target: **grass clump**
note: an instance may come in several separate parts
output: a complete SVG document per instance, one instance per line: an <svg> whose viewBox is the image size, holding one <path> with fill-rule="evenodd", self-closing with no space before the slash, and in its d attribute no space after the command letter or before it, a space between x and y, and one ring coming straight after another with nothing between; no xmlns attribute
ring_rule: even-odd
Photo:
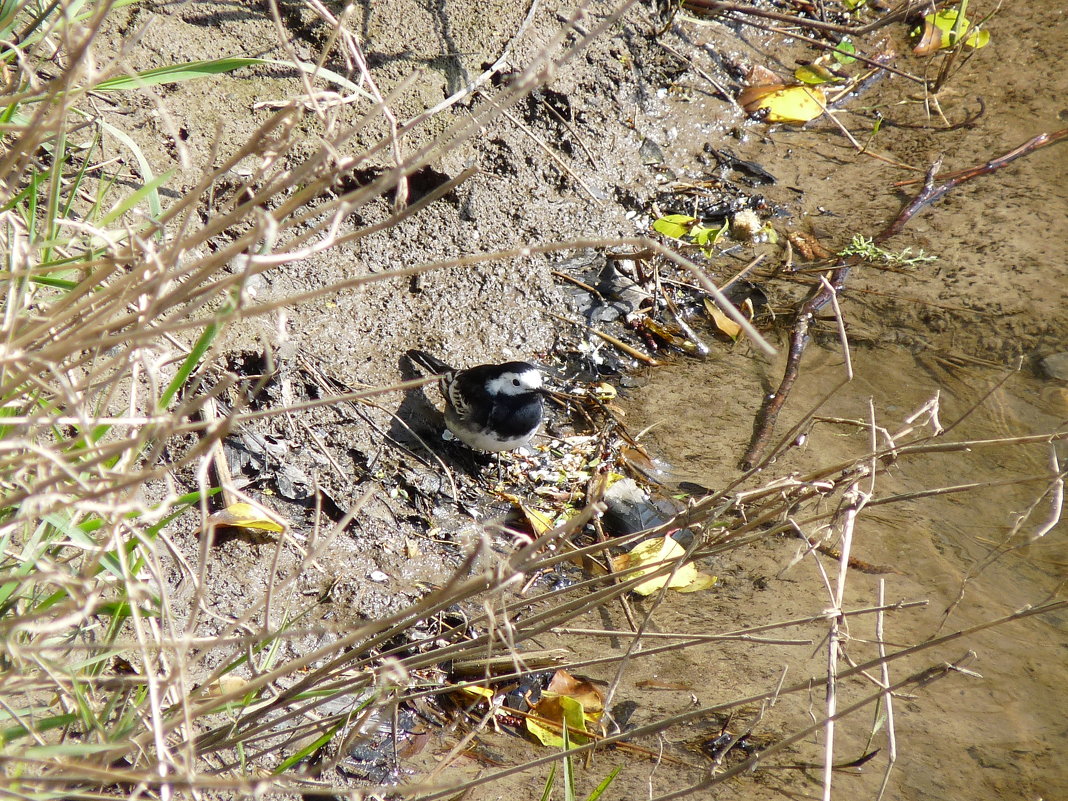
<svg viewBox="0 0 1068 801"><path fill-rule="evenodd" d="M193 189L164 199L172 173L157 174L132 137L94 112L91 96L216 75L267 61L240 57L128 73L120 60L98 63L93 45L125 2L7 2L1 6L3 85L0 107L0 245L3 253L0 371L0 750L6 790L31 797L96 797L103 791L172 795L176 791L251 792L253 777L276 775L257 789L317 788L293 768L371 715L396 706L411 670L447 659L447 654L405 661L390 657L389 640L461 599L486 591L487 579L461 582L402 614L347 633L297 660L283 661L278 647L305 610L297 610L271 625L270 597L258 598L206 640L198 627L205 566L186 564L167 527L190 510L206 519L208 498L220 490L205 480L213 449L241 418L240 406L221 419L210 405L242 381L217 364L218 334L234 322L342 288L337 286L280 302L257 304L247 289L249 279L274 267L394 226L452 189L468 172L406 207L399 200L384 222L352 231L342 223L387 192L403 199L407 177L470 136L545 78L544 66L572 55L611 20L574 45L564 33L547 45L540 61L444 132L409 147L403 143L426 119L397 124L363 65L358 84L314 65L284 62L304 81L339 84L365 105L356 124L345 124L301 94L272 115L242 146L204 169ZM304 549L302 561L272 589L286 591L351 517ZM332 191L336 175L393 159L373 180L341 194ZM344 44L359 56L358 43L323 6L308 3ZM167 571L176 567L194 587L191 603L173 598ZM435 267L351 277L343 287L393 278ZM304 717L340 698L344 708L309 726ZM183 491L178 475L201 476L199 491ZM234 166L251 164L237 187L229 183ZM506 571L488 585L507 585L514 573ZM346 157L361 137L373 142ZM198 214L210 196L212 215Z"/></svg>

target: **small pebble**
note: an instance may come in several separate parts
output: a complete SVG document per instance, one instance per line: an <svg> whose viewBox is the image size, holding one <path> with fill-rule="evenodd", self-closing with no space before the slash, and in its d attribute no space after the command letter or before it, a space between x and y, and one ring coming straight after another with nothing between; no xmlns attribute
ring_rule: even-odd
<svg viewBox="0 0 1068 801"><path fill-rule="evenodd" d="M1045 375L1050 378L1063 381L1068 381L1068 351L1063 351L1046 357L1041 360L1040 364Z"/></svg>

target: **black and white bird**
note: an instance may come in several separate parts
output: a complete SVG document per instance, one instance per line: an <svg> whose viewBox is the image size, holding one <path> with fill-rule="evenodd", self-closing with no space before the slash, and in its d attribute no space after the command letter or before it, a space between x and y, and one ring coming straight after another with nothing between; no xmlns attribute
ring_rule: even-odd
<svg viewBox="0 0 1068 801"><path fill-rule="evenodd" d="M431 355L419 350L411 350L406 353L412 361L440 377L439 385L446 404L444 417L448 429L460 440L474 449L491 452L511 451L528 444L541 425L543 417L542 374L536 367L526 362L514 361L498 364L485 364L458 371Z"/></svg>

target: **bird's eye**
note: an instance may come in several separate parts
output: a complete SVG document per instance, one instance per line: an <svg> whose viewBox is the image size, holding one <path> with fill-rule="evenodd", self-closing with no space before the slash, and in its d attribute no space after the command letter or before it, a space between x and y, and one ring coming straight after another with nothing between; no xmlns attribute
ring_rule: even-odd
<svg viewBox="0 0 1068 801"><path fill-rule="evenodd" d="M520 385L520 380L517 378L513 378L512 382L515 387L519 387Z"/></svg>

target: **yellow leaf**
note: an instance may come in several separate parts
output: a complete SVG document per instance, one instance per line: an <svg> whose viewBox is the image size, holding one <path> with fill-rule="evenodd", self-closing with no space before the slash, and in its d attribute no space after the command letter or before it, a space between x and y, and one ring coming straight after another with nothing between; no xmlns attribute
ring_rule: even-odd
<svg viewBox="0 0 1068 801"><path fill-rule="evenodd" d="M685 554L685 549L669 536L643 541L629 553L612 559L612 567L615 572L633 568L642 567L636 575L646 575L662 568L665 563L679 558ZM678 567L672 572L666 572L638 584L632 589L637 594L647 596L666 586L670 589L689 592L706 589L716 582L715 578L698 572L692 563L687 563Z"/></svg>
<svg viewBox="0 0 1068 801"><path fill-rule="evenodd" d="M743 103L745 110L751 114L766 109L766 121L771 122L798 124L807 122L821 115L826 105L826 96L821 88L814 86L784 86L773 91L765 93L754 93L754 98L748 102ZM767 90L772 87L762 87Z"/></svg>
<svg viewBox="0 0 1068 801"><path fill-rule="evenodd" d="M611 568L617 572L636 567L642 567L637 572L637 576L644 576L663 567L664 563L676 560L687 551L670 536L650 538L634 547L629 553L614 557ZM665 585L673 590L693 584L697 579L697 569L691 564L677 566L673 572L668 572L642 582L632 589L640 595L651 595Z"/></svg>
<svg viewBox="0 0 1068 801"><path fill-rule="evenodd" d="M615 399L617 395L617 390L612 385L605 382L600 382L590 387L590 391L593 396L603 401Z"/></svg>
<svg viewBox="0 0 1068 801"><path fill-rule="evenodd" d="M956 45L961 35L967 32L965 44L970 47L978 49L986 46L990 40L989 31L977 30L965 17L958 17L958 9L947 9L938 13L925 16L922 30L918 28L912 33L919 39L912 51L918 55L928 55L940 49L947 49Z"/></svg>
<svg viewBox="0 0 1068 801"><path fill-rule="evenodd" d="M480 698L492 699L495 691L489 688L475 685L472 685L461 688L461 692Z"/></svg>
<svg viewBox="0 0 1068 801"><path fill-rule="evenodd" d="M561 695L557 695L546 692L531 712L546 721L552 721L555 725L531 718L526 718L526 726L529 732L544 745L560 749L564 745L561 729L565 724L569 729L569 742L576 745L584 743L589 739L575 733L587 731L582 705L576 699Z"/></svg>
<svg viewBox="0 0 1068 801"><path fill-rule="evenodd" d="M551 518L544 512L533 507L520 503L519 507L523 514L527 522L535 536L539 537L554 528L554 524Z"/></svg>
<svg viewBox="0 0 1068 801"><path fill-rule="evenodd" d="M697 571L695 571L695 578L689 585L681 587L671 587L681 593L690 593L711 588L717 582L718 578L714 576Z"/></svg>
<svg viewBox="0 0 1068 801"><path fill-rule="evenodd" d="M209 516L206 521L209 526L224 527L233 527L274 532L280 532L284 530L283 526L270 517L262 508L246 503L235 503Z"/></svg>
<svg viewBox="0 0 1068 801"><path fill-rule="evenodd" d="M714 302L708 298L704 298L704 302L707 312L712 319L717 329L735 342L741 333L742 329L740 325L722 312Z"/></svg>

